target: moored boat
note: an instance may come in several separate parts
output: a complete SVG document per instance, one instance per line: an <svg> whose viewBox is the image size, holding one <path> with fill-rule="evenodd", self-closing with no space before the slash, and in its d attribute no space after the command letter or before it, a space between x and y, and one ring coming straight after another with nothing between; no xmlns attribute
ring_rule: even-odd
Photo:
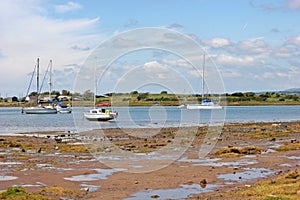
<svg viewBox="0 0 300 200"><path fill-rule="evenodd" d="M114 119L118 117L118 112L116 111L111 111L108 109L101 108L103 109L97 108L93 108L95 109L91 109L89 112L85 112L84 115L87 120L94 121L106 121Z"/></svg>
<svg viewBox="0 0 300 200"><path fill-rule="evenodd" d="M67 114L67 113L71 113L72 112L72 108L71 107L67 105L62 105L60 102L56 107L58 113Z"/></svg>
<svg viewBox="0 0 300 200"><path fill-rule="evenodd" d="M107 103L100 103L95 106L99 107L106 107L111 106L111 103L109 102L105 102Z"/></svg>
<svg viewBox="0 0 300 200"><path fill-rule="evenodd" d="M93 103L94 107L93 108L88 111L90 112L84 112L84 116L87 120L92 121L106 121L114 119L118 117L118 111L111 111L110 109L100 108L96 108L96 100L97 84L96 73L95 75L94 92L93 99ZM111 104L109 101L109 106L111 106Z"/></svg>
<svg viewBox="0 0 300 200"><path fill-rule="evenodd" d="M30 107L22 108L22 113L31 114L56 114L57 112L57 110L52 106L44 106L40 105L38 106Z"/></svg>
<svg viewBox="0 0 300 200"><path fill-rule="evenodd" d="M40 104L38 98L40 90L39 85L39 58L37 58L37 63L34 70L33 76L36 70L37 80L37 101L38 105L36 106L22 108L22 113L31 114L55 114L57 113L57 109L50 104L50 102L48 106L44 106ZM50 71L49 82L49 101L51 98L51 84L52 86L51 80L52 62L52 60L50 60L47 71L49 70ZM26 99L27 99L30 86L29 87L27 92ZM33 75L31 79L32 82ZM31 82L30 83L31 86Z"/></svg>
<svg viewBox="0 0 300 200"><path fill-rule="evenodd" d="M201 104L190 104L186 105L186 107L188 110L197 109L202 110L200 109L211 110L218 110L223 108L222 106L215 104L212 100L208 99L206 99L204 95L205 77L205 53L203 56L203 61L202 78L202 100Z"/></svg>

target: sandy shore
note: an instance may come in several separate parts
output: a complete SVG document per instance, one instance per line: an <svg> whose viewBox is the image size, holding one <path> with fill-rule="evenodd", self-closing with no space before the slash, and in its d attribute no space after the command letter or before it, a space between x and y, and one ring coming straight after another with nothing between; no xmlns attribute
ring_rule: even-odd
<svg viewBox="0 0 300 200"><path fill-rule="evenodd" d="M207 127L196 128L192 127L186 128L184 133L177 138L178 129L174 128L158 129L111 129L78 134L59 132L31 133L31 136L0 136L0 190L5 190L11 186L23 186L28 193L41 195L48 198L57 199L63 198L82 199L217 199L226 199L226 192L239 190L245 186L250 187L260 180L273 178L277 176L299 168L300 163L299 142L300 122L281 122L277 123L261 123L229 124L224 126L222 134L215 138L216 143L210 153L204 157L199 156L199 151L204 144L207 137ZM224 148L228 149L218 154L214 152Z"/></svg>

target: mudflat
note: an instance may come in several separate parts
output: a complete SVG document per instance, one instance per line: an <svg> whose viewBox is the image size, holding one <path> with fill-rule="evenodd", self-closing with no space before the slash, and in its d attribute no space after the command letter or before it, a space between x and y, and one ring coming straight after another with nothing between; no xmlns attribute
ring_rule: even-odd
<svg viewBox="0 0 300 200"><path fill-rule="evenodd" d="M84 133L50 132L26 133L15 135L0 135L0 182L1 198L10 198L7 189L14 190L16 199L22 196L29 196L38 199L196 199L251 199L286 198L295 199L300 198L300 175L298 171L300 163L300 122L273 122L271 123L248 123L226 124L222 129L222 133L214 135L213 144L208 144L211 148L207 155L199 154L200 150L211 140L207 140L209 136L208 127L192 127L180 128L180 137L178 137L179 128L147 129L114 129L96 130ZM275 186L281 176L290 184L290 191L282 192L279 184L275 192L266 191L262 194L246 192L261 185L263 180L272 182Z"/></svg>

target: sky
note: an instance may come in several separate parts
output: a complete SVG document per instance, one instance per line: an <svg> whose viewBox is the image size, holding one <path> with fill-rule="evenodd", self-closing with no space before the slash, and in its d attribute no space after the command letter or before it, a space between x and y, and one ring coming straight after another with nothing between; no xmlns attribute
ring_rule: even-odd
<svg viewBox="0 0 300 200"><path fill-rule="evenodd" d="M53 59L53 89L60 91L64 89L74 92L74 88L78 79L78 74L92 53L106 41L125 32L150 27L169 29L188 37L199 44L217 68L224 85L224 91L228 93L254 91L274 91L300 87L300 0L190 0L113 0L107 1L93 0L0 0L0 97L13 96L25 96L37 58L40 58L41 75L44 74L50 59ZM176 80L181 93L201 92L201 77L192 72L192 68L186 67L189 63L185 58L167 51L147 49L129 53L113 61L105 75L100 81L99 93L116 92L122 79L122 87L129 78L135 87L130 86L128 90L149 90L153 92L161 90L170 90L169 85L174 87ZM154 84L155 80L171 78L168 86L167 80L164 85ZM147 75L152 76L152 86L142 83ZM181 80L189 80L191 90L184 88ZM170 71L176 71L173 75Z"/></svg>

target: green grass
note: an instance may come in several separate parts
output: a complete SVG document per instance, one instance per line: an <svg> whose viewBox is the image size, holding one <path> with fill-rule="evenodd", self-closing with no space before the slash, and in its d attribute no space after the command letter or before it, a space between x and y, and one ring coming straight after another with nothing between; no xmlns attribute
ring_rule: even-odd
<svg viewBox="0 0 300 200"><path fill-rule="evenodd" d="M285 143L281 146L276 148L273 148L274 150L279 151L287 151L296 150L300 150L300 144L299 142L297 143Z"/></svg>
<svg viewBox="0 0 300 200"><path fill-rule="evenodd" d="M7 189L7 190L1 193L0 194L0 199L9 200L30 200L46 200L50 199L39 194L28 194L24 188L20 186L13 186L8 188Z"/></svg>
<svg viewBox="0 0 300 200"><path fill-rule="evenodd" d="M264 151L264 149L256 146L249 146L245 147L231 147L225 148L215 151L215 155L217 155L219 157L237 157L245 155L258 154L259 154Z"/></svg>
<svg viewBox="0 0 300 200"><path fill-rule="evenodd" d="M274 131L265 132L257 131L259 132L251 133L246 133L242 135L245 136L255 139L270 138L282 137L286 137L290 135L289 134L284 132L272 132Z"/></svg>
<svg viewBox="0 0 300 200"><path fill-rule="evenodd" d="M86 192L81 190L74 190L69 188L57 187L43 187L40 191L32 193L28 193L23 187L19 186L11 186L13 187L8 187L6 191L0 193L0 199L7 200L45 200L64 199L62 198L69 199L77 199L75 198L81 199L85 196Z"/></svg>
<svg viewBox="0 0 300 200"><path fill-rule="evenodd" d="M289 174L282 175L274 179L270 180L261 181L254 185L253 187L249 188L242 188L242 190L232 193L227 194L233 197L240 197L240 199L244 199L267 200L295 200L299 199L299 195L297 193L298 190L300 190L300 173L296 170L294 171L287 173Z"/></svg>

